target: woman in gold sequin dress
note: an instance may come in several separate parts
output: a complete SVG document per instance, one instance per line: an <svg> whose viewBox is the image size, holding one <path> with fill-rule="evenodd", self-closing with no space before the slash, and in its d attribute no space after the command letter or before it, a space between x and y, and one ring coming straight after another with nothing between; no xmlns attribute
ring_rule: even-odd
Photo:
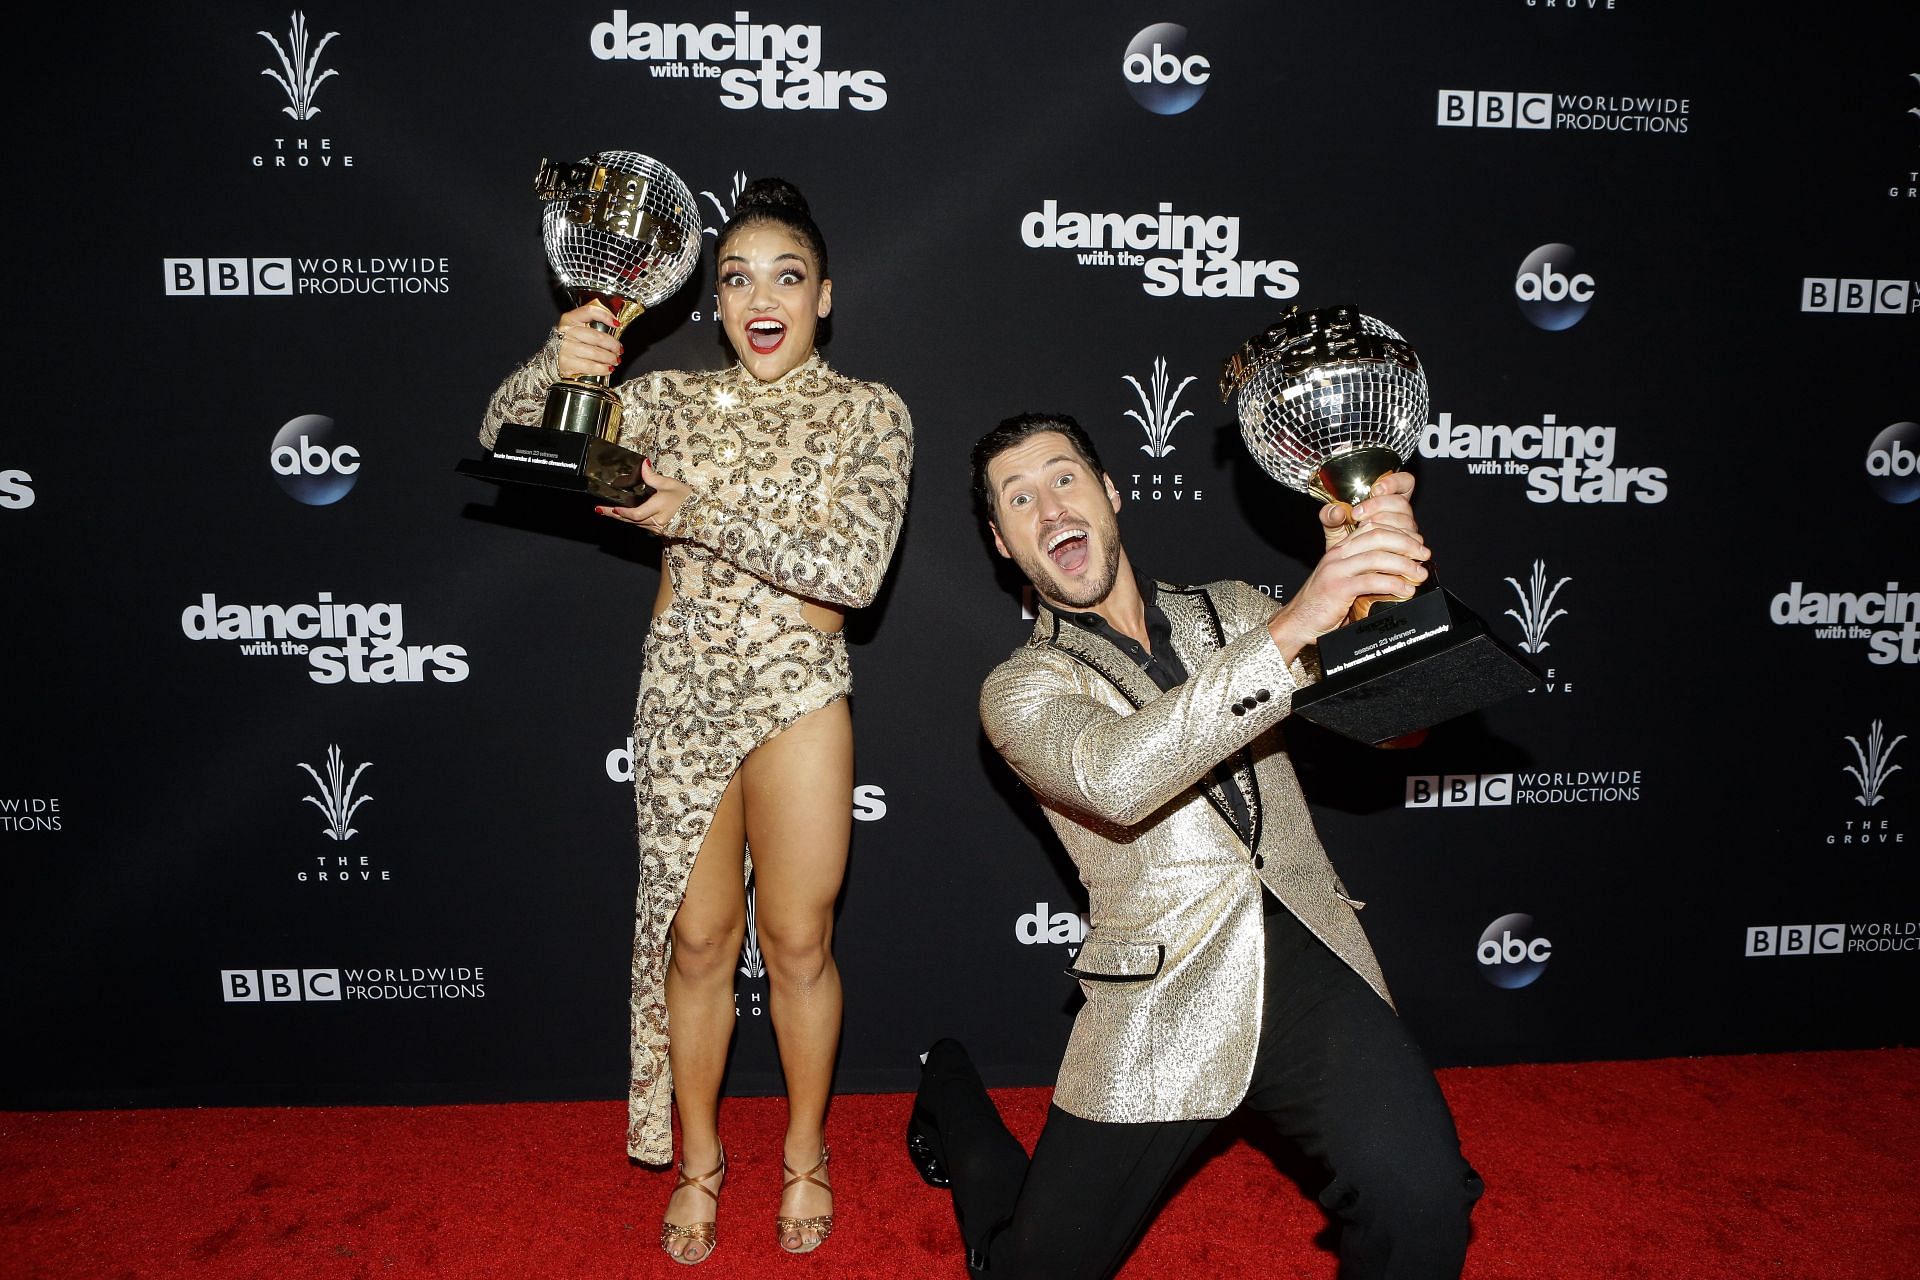
<svg viewBox="0 0 1920 1280"><path fill-rule="evenodd" d="M844 611L871 602L891 557L905 512L913 440L907 410L890 388L838 374L813 350L816 327L832 308L825 242L797 190L775 178L749 184L716 244L720 320L738 361L721 372L651 372L622 382L622 443L650 459L644 477L658 492L638 508L600 510L663 538L663 572L647 640L634 732L640 874L632 971L629 1155L659 1165L672 1159L669 1105L678 1102L682 1142L678 1181L663 1220L662 1247L680 1263L710 1256L726 1161L717 1126L720 1082L734 1022L733 971L745 934L747 849L755 882L755 920L789 1104L778 1234L784 1250L806 1253L827 1238L832 1222L823 1125L841 1019L841 986L830 948L833 905L842 883L851 824L852 748ZM539 353L500 387L488 408L483 443L503 421L536 421L548 386L559 377L610 373L623 355L617 340L588 326L611 318L595 303L564 314Z"/></svg>

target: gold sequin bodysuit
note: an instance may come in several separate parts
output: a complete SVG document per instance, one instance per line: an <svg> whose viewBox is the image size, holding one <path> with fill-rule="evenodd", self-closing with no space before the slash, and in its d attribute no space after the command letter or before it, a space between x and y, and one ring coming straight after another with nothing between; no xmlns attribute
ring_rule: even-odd
<svg viewBox="0 0 1920 1280"><path fill-rule="evenodd" d="M654 372L619 385L624 412L620 443L648 457L660 473L686 482L693 490L665 531L662 564L672 583L673 604L653 619L647 639L633 736L640 868L632 973L628 1150L631 1157L653 1165L671 1162L669 1041L664 989L670 927L718 801L748 752L804 715L848 694L850 678L844 637L817 629L802 617L802 599L859 608L874 599L904 518L912 451L911 420L898 396L881 384L853 380L831 370L817 354L773 383L759 383L737 365L720 372ZM538 423L547 388L558 378L556 337L502 384L489 404L480 439L488 445L501 422Z"/></svg>

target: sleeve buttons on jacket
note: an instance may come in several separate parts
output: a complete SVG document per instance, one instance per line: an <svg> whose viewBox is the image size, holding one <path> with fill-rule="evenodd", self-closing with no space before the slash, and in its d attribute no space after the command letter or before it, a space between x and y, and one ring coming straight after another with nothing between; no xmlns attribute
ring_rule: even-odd
<svg viewBox="0 0 1920 1280"><path fill-rule="evenodd" d="M1262 688L1258 690L1255 696L1258 703L1265 703L1269 701L1271 697L1270 690Z"/></svg>
<svg viewBox="0 0 1920 1280"><path fill-rule="evenodd" d="M1245 716L1247 708L1244 703L1234 703L1231 707L1232 713L1237 716Z"/></svg>

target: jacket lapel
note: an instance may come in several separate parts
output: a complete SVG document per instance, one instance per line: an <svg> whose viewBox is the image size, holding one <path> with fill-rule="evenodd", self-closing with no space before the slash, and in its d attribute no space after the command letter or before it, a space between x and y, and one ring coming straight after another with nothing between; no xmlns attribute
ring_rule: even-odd
<svg viewBox="0 0 1920 1280"><path fill-rule="evenodd" d="M1093 670L1119 691L1133 709L1137 709L1159 695L1159 689L1137 665L1108 641L1078 626L1064 622L1044 605L1038 611L1035 639L1065 652Z"/></svg>
<svg viewBox="0 0 1920 1280"><path fill-rule="evenodd" d="M1157 602L1169 621L1175 645L1188 671L1226 645L1227 638L1216 607L1203 588L1175 586L1159 583ZM1221 766L1230 769L1246 803L1252 831L1238 833L1250 849L1258 847L1262 823L1262 809L1251 750L1241 749ZM1204 785L1209 797L1233 826L1230 811L1216 781L1217 770L1209 773Z"/></svg>
<svg viewBox="0 0 1920 1280"><path fill-rule="evenodd" d="M1033 642L1052 646L1082 663L1108 681L1135 711L1161 693L1150 677L1110 642L1080 627L1064 622L1042 603L1039 607ZM1216 610L1201 589L1176 587L1157 582L1158 604L1167 616L1181 660L1188 670L1225 645L1225 638ZM1232 810L1212 770L1202 779L1199 788L1224 821L1250 849L1258 844L1261 811L1249 753L1242 749L1233 759L1236 780L1247 803L1253 831L1241 833L1234 822Z"/></svg>

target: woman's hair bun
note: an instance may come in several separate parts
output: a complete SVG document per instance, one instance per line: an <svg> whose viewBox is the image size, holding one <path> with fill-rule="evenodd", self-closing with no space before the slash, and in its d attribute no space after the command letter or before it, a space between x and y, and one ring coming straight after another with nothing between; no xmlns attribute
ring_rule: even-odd
<svg viewBox="0 0 1920 1280"><path fill-rule="evenodd" d="M734 203L735 214L754 209L783 209L807 219L811 216L806 199L792 183L777 177L761 177L749 182Z"/></svg>
<svg viewBox="0 0 1920 1280"><path fill-rule="evenodd" d="M747 184L735 200L733 210L717 241L716 252L721 251L737 232L749 226L766 222L784 227L810 248L822 278L828 278L829 270L825 238L812 218L806 199L792 183L777 177L756 178Z"/></svg>

